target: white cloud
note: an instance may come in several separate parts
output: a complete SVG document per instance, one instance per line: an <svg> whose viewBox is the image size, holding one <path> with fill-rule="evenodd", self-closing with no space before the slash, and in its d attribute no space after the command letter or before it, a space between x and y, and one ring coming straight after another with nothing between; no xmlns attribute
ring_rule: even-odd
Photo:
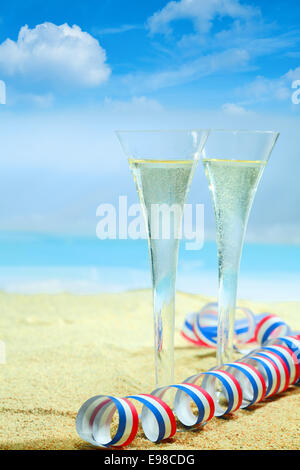
<svg viewBox="0 0 300 470"><path fill-rule="evenodd" d="M54 103L55 99L52 93L39 94L31 93L17 93L13 91L9 93L9 99L6 106L13 106L17 103L19 104L30 105L34 104L38 107L43 108L50 108Z"/></svg>
<svg viewBox="0 0 300 470"><path fill-rule="evenodd" d="M293 70L294 69L289 70L285 75L286 80L290 81L291 82L295 80L299 80L300 78L300 67L297 67L297 68Z"/></svg>
<svg viewBox="0 0 300 470"><path fill-rule="evenodd" d="M191 60L178 67L162 70L148 74L130 74L124 77L123 81L132 91L137 92L142 90L149 91L181 84L191 82L200 78L205 77L220 71L229 71L240 70L248 65L250 58L248 52L244 49L234 48L201 56L195 60Z"/></svg>
<svg viewBox="0 0 300 470"><path fill-rule="evenodd" d="M112 27L100 29L98 28L94 28L94 34L103 36L101 35L119 34L134 30L143 29L145 25L133 24L124 24L117 27Z"/></svg>
<svg viewBox="0 0 300 470"><path fill-rule="evenodd" d="M246 110L244 107L234 103L226 103L222 105L222 110L229 115L242 116L248 115L249 112L250 114L250 111Z"/></svg>
<svg viewBox="0 0 300 470"><path fill-rule="evenodd" d="M112 100L111 98L106 97L104 103L106 108L114 112L131 112L156 111L158 112L163 110L163 107L157 100L148 98L144 96L134 96L131 100L127 101L116 100Z"/></svg>
<svg viewBox="0 0 300 470"><path fill-rule="evenodd" d="M179 1L170 1L162 10L155 12L153 16L150 17L147 24L151 33L167 33L171 32L170 23L179 19L190 19L194 24L196 30L206 34L211 28L213 20L217 17L230 17L234 19L248 19L259 14L259 10L251 6L239 3L239 0L181 0Z"/></svg>
<svg viewBox="0 0 300 470"><path fill-rule="evenodd" d="M17 41L6 39L0 46L0 73L5 76L18 76L24 78L30 78L30 80L43 81L43 80L72 85L87 87L97 86L107 80L110 74L110 69L106 62L106 53L97 40L88 33L81 30L76 24L71 27L67 24L58 26L52 23L46 22L31 29L26 25L20 29Z"/></svg>
<svg viewBox="0 0 300 470"><path fill-rule="evenodd" d="M162 9L154 13L147 21L147 26L151 34L161 33L168 36L165 41L167 58L174 57L175 65L144 76L138 73L127 76L125 82L129 83L134 92L144 93L143 92L190 82L211 75L221 72L243 72L256 67L254 60L296 47L299 41L299 31L291 31L279 34L278 26L266 23L259 8L238 0L179 0L170 2ZM171 34L172 30L176 31L175 21L182 19L189 20L194 26L180 36L181 30L179 26L176 36ZM279 97L285 95L285 88L278 90ZM227 22L221 22L225 18Z"/></svg>
<svg viewBox="0 0 300 470"><path fill-rule="evenodd" d="M258 76L251 82L244 86L237 89L237 94L242 101L247 104L252 103L271 101L283 101L290 100L293 92L292 87L292 81L300 79L300 67L289 70L287 73L277 78L270 79L263 76Z"/></svg>

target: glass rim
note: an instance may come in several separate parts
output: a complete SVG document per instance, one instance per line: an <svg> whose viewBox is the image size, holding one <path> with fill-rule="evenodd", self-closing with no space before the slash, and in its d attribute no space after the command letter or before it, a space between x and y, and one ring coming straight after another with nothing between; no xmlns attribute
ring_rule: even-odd
<svg viewBox="0 0 300 470"><path fill-rule="evenodd" d="M279 135L280 133L279 131L273 130L269 130L249 129L233 129L215 128L217 129L211 128L210 131L210 133L217 132L236 133L243 134L241 133L250 134L268 134Z"/></svg>
<svg viewBox="0 0 300 470"><path fill-rule="evenodd" d="M163 132L202 132L220 132L237 133L270 134L279 134L279 131L271 130L247 129L235 129L213 128L191 128L187 129L123 129L125 130L117 129L113 131L116 133L139 133L154 132L158 133Z"/></svg>
<svg viewBox="0 0 300 470"><path fill-rule="evenodd" d="M267 163L270 157L276 143L280 135L280 132L272 130L256 130L238 129L234 130L224 129L211 129L207 139L208 145L212 141L226 141L227 144L231 144L230 147L242 147L246 144L250 145L260 145L261 149L258 153L259 157L255 159L253 158L243 158L235 156L235 158L215 157L213 159L220 161L224 160L241 161L258 161ZM203 161L210 159L211 157L207 156L207 152L211 155L211 148L204 146ZM236 154L236 149L233 153Z"/></svg>
<svg viewBox="0 0 300 470"><path fill-rule="evenodd" d="M133 129L127 130L129 129L122 130L118 129L113 131L117 134L122 133L156 133L179 132L187 132L185 133L192 132L210 132L210 129L206 128L190 128L188 129L145 129L137 130Z"/></svg>

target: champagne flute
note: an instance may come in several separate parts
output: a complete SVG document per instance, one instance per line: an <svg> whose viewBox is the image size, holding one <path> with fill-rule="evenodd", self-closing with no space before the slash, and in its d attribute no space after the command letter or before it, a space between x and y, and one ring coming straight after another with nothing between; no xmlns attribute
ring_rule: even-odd
<svg viewBox="0 0 300 470"><path fill-rule="evenodd" d="M178 255L179 241L181 237L181 230L183 209L197 163L208 135L208 130L197 130L161 131L117 131L117 135L128 160L136 185L145 220L149 251L152 279L154 323L155 375L156 388L174 383L174 329L175 307L175 287Z"/></svg>
<svg viewBox="0 0 300 470"><path fill-rule="evenodd" d="M234 348L234 327L239 268L245 232L249 215L259 182L279 134L272 131L262 131L212 130L203 151L203 162L213 203L216 225L219 284L217 350L217 362L218 366L225 363L231 362Z"/></svg>

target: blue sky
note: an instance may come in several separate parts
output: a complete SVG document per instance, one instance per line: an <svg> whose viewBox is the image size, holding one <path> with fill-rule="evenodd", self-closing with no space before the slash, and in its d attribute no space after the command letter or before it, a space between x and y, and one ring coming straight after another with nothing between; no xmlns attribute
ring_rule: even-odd
<svg viewBox="0 0 300 470"><path fill-rule="evenodd" d="M104 98L128 100L131 96L141 95L158 99L165 105L182 107L217 105L226 98L238 105L254 109L267 106L279 108L288 113L291 81L297 77L299 63L300 21L300 7L292 0L259 1L217 0L183 0L175 2L159 1L144 2L115 0L61 1L14 1L1 3L1 39L0 70L15 98L14 104L21 106L33 104L60 106L97 100L100 104ZM58 28L62 24L78 26L77 40L68 44ZM79 54L86 56L77 69L71 66L71 59L75 62ZM63 48L61 60L53 58L59 48ZM26 24L29 28L23 31L23 40L18 38L20 31ZM100 76L93 79L88 75L99 72ZM45 55L38 52L41 47L47 48ZM64 34L70 37L72 31L65 30ZM92 41L85 40L86 33ZM100 56L100 48L106 57ZM15 44L7 44L8 39Z"/></svg>
<svg viewBox="0 0 300 470"><path fill-rule="evenodd" d="M249 239L300 242L299 139L300 106L292 103L292 82L300 78L300 6L293 0L256 1L222 0L153 0L149 2L133 0L42 1L30 0L24 2L13 0L0 2L0 78L6 82L8 103L1 105L2 139L0 169L3 179L0 191L2 210L0 228L8 230L27 230L94 234L96 225L95 212L99 202L115 202L119 194L128 194L132 201L136 201L135 189L127 165L113 133L116 128L162 128L211 127L276 129L282 133L265 174L249 224ZM207 233L213 233L213 215L203 174L199 168L191 189L190 201L204 202L206 207Z"/></svg>

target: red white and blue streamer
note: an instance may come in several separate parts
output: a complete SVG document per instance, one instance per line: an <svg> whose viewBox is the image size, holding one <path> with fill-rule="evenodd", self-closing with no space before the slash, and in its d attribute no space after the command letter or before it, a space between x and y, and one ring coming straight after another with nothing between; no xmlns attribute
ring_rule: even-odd
<svg viewBox="0 0 300 470"><path fill-rule="evenodd" d="M76 429L81 438L95 446L105 448L127 447L134 439L141 425L146 438L155 443L171 438L176 434L178 422L188 429L203 426L215 416L219 417L253 405L277 393L284 392L289 387L300 383L300 336L296 333L292 333L288 325L276 316L268 314L256 316L248 309L243 309L246 318L236 323L235 333L240 342L248 343L255 341L259 346L237 361L186 378L182 383L158 388L147 394L130 395L122 398L106 395L99 395L91 398L84 403L78 412L76 420ZM189 341L199 346L216 347L216 304L208 304L197 314L192 314L187 317L182 333ZM176 391L172 408L163 399L171 390ZM140 414L135 404L142 406Z"/></svg>
<svg viewBox="0 0 300 470"><path fill-rule="evenodd" d="M237 307L236 311L241 313L245 316L235 321L235 338L239 344L246 344L255 342L261 345L265 344L269 339L284 336L300 336L300 332L292 332L290 327L280 318L274 314L266 313L262 313L259 315L254 315L252 311L248 308L242 307ZM209 303L198 312L191 313L186 316L181 332L182 336L188 341L198 346L204 346L217 349L217 329L218 307L218 303Z"/></svg>

